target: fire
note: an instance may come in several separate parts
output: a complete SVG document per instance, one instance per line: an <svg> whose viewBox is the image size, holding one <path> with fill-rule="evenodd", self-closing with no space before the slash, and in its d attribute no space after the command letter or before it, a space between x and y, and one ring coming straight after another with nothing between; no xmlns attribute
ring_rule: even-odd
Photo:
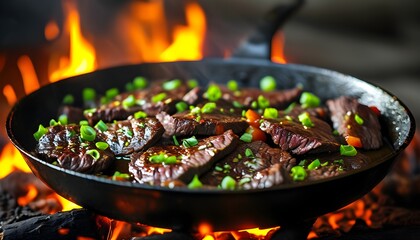
<svg viewBox="0 0 420 240"><path fill-rule="evenodd" d="M31 60L28 56L24 55L18 59L17 64L22 76L25 93L28 94L38 89L39 88L39 84L37 76L33 65Z"/></svg>
<svg viewBox="0 0 420 240"><path fill-rule="evenodd" d="M0 179L6 176L10 173L18 169L27 172L31 172L30 168L28 166L19 152L13 145L12 143L7 143L3 148L3 149L0 156Z"/></svg>
<svg viewBox="0 0 420 240"><path fill-rule="evenodd" d="M284 51L283 47L285 42L285 40L283 32L279 31L274 35L272 42L271 60L278 63L283 64L287 62L284 55Z"/></svg>
<svg viewBox="0 0 420 240"><path fill-rule="evenodd" d="M68 29L70 37L70 51L69 58L63 56L60 60L59 68L50 74L50 81L53 82L57 81L63 78L81 74L93 71L96 69L96 61L95 50L89 42L82 36L80 24L80 19L79 14L75 6L74 6L71 1L65 5L68 9L68 15L66 21L66 25Z"/></svg>
<svg viewBox="0 0 420 240"><path fill-rule="evenodd" d="M30 184L27 186L28 190L26 195L18 198L18 200L17 200L19 205L24 206L28 204L34 200L37 196L38 195L38 191L36 187L34 185Z"/></svg>

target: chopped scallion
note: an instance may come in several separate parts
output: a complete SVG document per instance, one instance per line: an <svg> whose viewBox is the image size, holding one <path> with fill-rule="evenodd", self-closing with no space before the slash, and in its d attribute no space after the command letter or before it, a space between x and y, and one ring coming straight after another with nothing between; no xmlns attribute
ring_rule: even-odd
<svg viewBox="0 0 420 240"><path fill-rule="evenodd" d="M88 121L86 120L81 120L79 123L80 126L87 125L89 125Z"/></svg>
<svg viewBox="0 0 420 240"><path fill-rule="evenodd" d="M191 79L187 81L187 84L189 88L194 88L198 86L198 81L194 79Z"/></svg>
<svg viewBox="0 0 420 240"><path fill-rule="evenodd" d="M227 88L231 91L237 91L238 89L238 83L234 80L229 80L227 83Z"/></svg>
<svg viewBox="0 0 420 240"><path fill-rule="evenodd" d="M174 137L172 137L175 145L178 146L180 145L178 140L177 139L175 135L172 136Z"/></svg>
<svg viewBox="0 0 420 240"><path fill-rule="evenodd" d="M130 177L130 175L126 173L122 173L118 171L117 171L113 174L112 179L112 180L116 180L123 179L128 180Z"/></svg>
<svg viewBox="0 0 420 240"><path fill-rule="evenodd" d="M95 89L91 88L84 88L82 92L82 95L83 99L85 102L92 101L94 100L96 96L96 92Z"/></svg>
<svg viewBox="0 0 420 240"><path fill-rule="evenodd" d="M49 126L55 126L59 124L60 123L55 120L56 119L51 119L49 123Z"/></svg>
<svg viewBox="0 0 420 240"><path fill-rule="evenodd" d="M233 178L229 176L225 176L222 180L220 186L222 189L227 190L234 190L236 187L236 182L234 178L233 180Z"/></svg>
<svg viewBox="0 0 420 240"><path fill-rule="evenodd" d="M357 154L357 150L353 146L349 145L341 145L340 148L340 154L344 156L355 156Z"/></svg>
<svg viewBox="0 0 420 240"><path fill-rule="evenodd" d="M318 97L312 93L308 92L303 92L301 95L300 100L300 104L301 104L303 108L310 108L317 107L320 105L320 101L319 97Z"/></svg>
<svg viewBox="0 0 420 240"><path fill-rule="evenodd" d="M68 95L65 95L62 101L62 103L66 105L70 105L74 103L74 99L73 95L70 94L66 94Z"/></svg>
<svg viewBox="0 0 420 240"><path fill-rule="evenodd" d="M96 130L91 127L87 125L82 125L80 128L80 132L82 140L88 141L92 141L95 140L96 136Z"/></svg>
<svg viewBox="0 0 420 240"><path fill-rule="evenodd" d="M319 159L316 159L310 163L307 168L309 169L307 170L314 170L318 168L321 164Z"/></svg>
<svg viewBox="0 0 420 240"><path fill-rule="evenodd" d="M95 145L98 149L102 150L106 150L109 146L108 143L104 142L96 142Z"/></svg>
<svg viewBox="0 0 420 240"><path fill-rule="evenodd" d="M48 132L47 128L45 128L41 123L38 127L38 131L33 134L33 135L37 142L38 140L39 142L39 140L42 136Z"/></svg>
<svg viewBox="0 0 420 240"><path fill-rule="evenodd" d="M157 94L152 97L151 99L153 103L156 103L164 100L167 96L167 94L163 92L158 94Z"/></svg>
<svg viewBox="0 0 420 240"><path fill-rule="evenodd" d="M63 126L64 125L68 124L68 118L66 114L63 114L59 116L58 118L59 124L60 122Z"/></svg>
<svg viewBox="0 0 420 240"><path fill-rule="evenodd" d="M260 89L266 92L275 90L276 88L276 80L271 76L264 76L260 81Z"/></svg>
<svg viewBox="0 0 420 240"><path fill-rule="evenodd" d="M142 111L138 111L134 113L134 117L135 119L146 118L148 116L147 113L146 113Z"/></svg>
<svg viewBox="0 0 420 240"><path fill-rule="evenodd" d="M357 114L354 115L354 120L355 120L357 124L362 125L363 125L364 122L363 118L359 117L361 116Z"/></svg>
<svg viewBox="0 0 420 240"><path fill-rule="evenodd" d="M212 113L216 108L216 103L212 102L210 102L206 103L201 109L201 112L204 113Z"/></svg>
<svg viewBox="0 0 420 240"><path fill-rule="evenodd" d="M189 190L190 189L194 189L201 188L203 185L199 179L198 175L196 174L195 174L192 180L188 185Z"/></svg>
<svg viewBox="0 0 420 240"><path fill-rule="evenodd" d="M246 148L245 151L245 156L249 158L255 158L255 156L251 149L250 148Z"/></svg>
<svg viewBox="0 0 420 240"><path fill-rule="evenodd" d="M252 134L248 133L245 133L241 135L240 140L244 141L242 142L246 142L248 143L252 141Z"/></svg>
<svg viewBox="0 0 420 240"><path fill-rule="evenodd" d="M278 118L278 110L275 108L266 108L265 107L264 112L263 114L264 118L269 118L273 119Z"/></svg>
<svg viewBox="0 0 420 240"><path fill-rule="evenodd" d="M205 96L208 100L213 102L218 100L218 99L222 97L222 92L218 86L214 84L211 84L208 88L205 94Z"/></svg>
<svg viewBox="0 0 420 240"><path fill-rule="evenodd" d="M303 126L308 127L313 127L314 125L314 123L312 121L308 112L305 112L301 114L298 117L299 121L301 122Z"/></svg>
<svg viewBox="0 0 420 240"><path fill-rule="evenodd" d="M177 103L176 102L175 106L177 110L177 112L182 112L188 109L188 104L185 102L181 101Z"/></svg>
<svg viewBox="0 0 420 240"><path fill-rule="evenodd" d="M118 95L119 93L119 92L118 88L112 88L108 89L105 93L105 95L107 99L111 99Z"/></svg>
<svg viewBox="0 0 420 240"><path fill-rule="evenodd" d="M98 151L95 149L89 149L91 150L87 150L86 153L87 154L91 156L96 160L98 160L100 158L100 154L99 151Z"/></svg>
<svg viewBox="0 0 420 240"><path fill-rule="evenodd" d="M293 166L291 170L291 176L294 182L295 181L303 181L307 177L307 173L305 169L301 166Z"/></svg>
<svg viewBox="0 0 420 240"><path fill-rule="evenodd" d="M97 124L94 126L102 132L106 131L108 130L108 126L101 120L99 120Z"/></svg>
<svg viewBox="0 0 420 240"><path fill-rule="evenodd" d="M182 140L182 145L187 148L190 147L196 146L198 143L198 141L195 136L192 136L192 137L185 139Z"/></svg>
<svg viewBox="0 0 420 240"><path fill-rule="evenodd" d="M258 105L259 108L262 109L268 108L270 105L270 104L269 100L262 95L259 95L257 99Z"/></svg>
<svg viewBox="0 0 420 240"><path fill-rule="evenodd" d="M132 107L136 105L136 100L134 96L135 95L130 94L127 98L125 98L122 102L123 107L126 108Z"/></svg>
<svg viewBox="0 0 420 240"><path fill-rule="evenodd" d="M141 76L138 76L133 79L133 88L134 90L143 89L147 87L148 83L147 79L146 78Z"/></svg>
<svg viewBox="0 0 420 240"><path fill-rule="evenodd" d="M174 90L178 88L182 85L182 81L179 79L175 79L167 81L162 84L163 89L167 91Z"/></svg>

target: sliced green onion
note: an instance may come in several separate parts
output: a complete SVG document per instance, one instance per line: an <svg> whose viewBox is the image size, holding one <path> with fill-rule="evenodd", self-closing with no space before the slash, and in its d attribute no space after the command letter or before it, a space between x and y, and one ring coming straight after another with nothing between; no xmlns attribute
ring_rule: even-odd
<svg viewBox="0 0 420 240"><path fill-rule="evenodd" d="M258 106L260 109L264 109L269 107L270 105L270 104L269 100L262 95L259 95L257 100L258 104Z"/></svg>
<svg viewBox="0 0 420 240"><path fill-rule="evenodd" d="M175 135L173 135L173 138L172 136L174 144L177 146L181 145L180 144Z"/></svg>
<svg viewBox="0 0 420 240"><path fill-rule="evenodd" d="M336 160L335 160L332 162L340 165L343 165L344 163L343 159L338 159Z"/></svg>
<svg viewBox="0 0 420 240"><path fill-rule="evenodd" d="M151 156L149 157L149 161L153 163L158 163L173 164L177 162L177 157L175 156L168 156L164 153L159 153L161 154Z"/></svg>
<svg viewBox="0 0 420 240"><path fill-rule="evenodd" d="M240 102L236 101L233 101L232 103L235 108L243 108L243 106Z"/></svg>
<svg viewBox="0 0 420 240"><path fill-rule="evenodd" d="M182 85L182 81L179 79L175 79L173 80L167 81L162 84L163 89L167 91L174 90L178 88Z"/></svg>
<svg viewBox="0 0 420 240"><path fill-rule="evenodd" d="M69 94L68 94L66 95L65 95L62 101L63 104L70 105L74 103L74 99L73 95Z"/></svg>
<svg viewBox="0 0 420 240"><path fill-rule="evenodd" d="M84 88L82 92L82 96L84 101L86 102L89 101L93 101L95 99L96 95L96 91L92 88Z"/></svg>
<svg viewBox="0 0 420 240"><path fill-rule="evenodd" d="M176 102L175 106L177 110L177 112L182 112L188 109L188 104L182 101L177 103Z"/></svg>
<svg viewBox="0 0 420 240"><path fill-rule="evenodd" d="M87 125L82 125L80 128L80 132L82 140L88 141L92 141L95 140L96 136L96 132L95 129Z"/></svg>
<svg viewBox="0 0 420 240"><path fill-rule="evenodd" d="M340 148L340 154L344 156L355 156L357 153L357 151L353 146L349 145L341 145Z"/></svg>
<svg viewBox="0 0 420 240"><path fill-rule="evenodd" d="M212 102L210 102L206 103L201 109L201 112L204 113L212 113L216 108L216 103Z"/></svg>
<svg viewBox="0 0 420 240"><path fill-rule="evenodd" d="M177 157L175 156L169 156L165 158L164 161L165 164L175 164L177 161Z"/></svg>
<svg viewBox="0 0 420 240"><path fill-rule="evenodd" d="M362 118L357 114L355 114L354 119L355 120L357 124L362 125L363 125L364 121L363 118Z"/></svg>
<svg viewBox="0 0 420 240"><path fill-rule="evenodd" d="M264 76L260 81L260 89L266 92L275 90L276 88L276 80L271 76Z"/></svg>
<svg viewBox="0 0 420 240"><path fill-rule="evenodd" d="M238 89L238 83L234 80L229 80L227 83L227 88L231 91L237 91Z"/></svg>
<svg viewBox="0 0 420 240"><path fill-rule="evenodd" d="M167 94L163 92L158 94L157 94L152 97L151 99L153 103L156 103L164 100L167 96Z"/></svg>
<svg viewBox="0 0 420 240"><path fill-rule="evenodd" d="M95 128L99 129L101 132L107 131L108 130L108 126L101 120L99 120L97 124L96 123Z"/></svg>
<svg viewBox="0 0 420 240"><path fill-rule="evenodd" d="M240 138L240 140L244 141L242 142L246 142L248 143L252 141L252 134L248 133L244 133Z"/></svg>
<svg viewBox="0 0 420 240"><path fill-rule="evenodd" d="M60 124L55 120L55 119L51 119L49 122L49 126L55 126Z"/></svg>
<svg viewBox="0 0 420 240"><path fill-rule="evenodd" d="M196 146L198 143L198 141L195 136L192 136L192 137L185 139L182 140L182 145L187 148L190 147Z"/></svg>
<svg viewBox="0 0 420 240"><path fill-rule="evenodd" d="M68 124L68 118L66 114L63 114L59 116L58 118L59 124L60 122L63 126L64 125Z"/></svg>
<svg viewBox="0 0 420 240"><path fill-rule="evenodd" d="M199 107L193 107L191 108L190 106L190 114L193 115L197 115L201 113L201 108Z"/></svg>
<svg viewBox="0 0 420 240"><path fill-rule="evenodd" d="M307 160L305 159L303 160L302 160L297 164L300 166L305 166Z"/></svg>
<svg viewBox="0 0 420 240"><path fill-rule="evenodd" d="M250 148L246 148L245 151L245 156L249 158L255 158L255 156L251 149Z"/></svg>
<svg viewBox="0 0 420 240"><path fill-rule="evenodd" d="M222 180L220 186L222 189L229 190L234 190L236 187L236 182L233 178L229 176L225 176Z"/></svg>
<svg viewBox="0 0 420 240"><path fill-rule="evenodd" d="M135 119L146 118L148 116L147 113L146 113L142 111L138 111L134 113L134 117Z"/></svg>
<svg viewBox="0 0 420 240"><path fill-rule="evenodd" d="M297 103L296 102L292 102L284 111L284 113L288 114L293 110Z"/></svg>
<svg viewBox="0 0 420 240"><path fill-rule="evenodd" d="M299 121L301 122L303 126L308 127L313 127L314 125L310 118L310 116L308 112L305 112L301 114L298 117Z"/></svg>
<svg viewBox="0 0 420 240"><path fill-rule="evenodd" d="M79 121L79 123L80 126L86 125L90 125L89 124L87 120L83 120Z"/></svg>
<svg viewBox="0 0 420 240"><path fill-rule="evenodd" d="M111 99L118 95L119 93L119 92L118 88L112 88L108 89L105 93L105 95L107 99Z"/></svg>
<svg viewBox="0 0 420 240"><path fill-rule="evenodd" d="M300 104L301 104L303 108L310 108L317 107L320 105L320 101L319 97L318 97L312 93L308 92L303 92L301 95L300 100Z"/></svg>
<svg viewBox="0 0 420 240"><path fill-rule="evenodd" d="M125 89L129 92L135 90L134 87L133 83L131 82L129 82L125 84Z"/></svg>
<svg viewBox="0 0 420 240"><path fill-rule="evenodd" d="M310 163L307 168L309 169L307 170L313 170L318 168L321 164L319 159L316 159Z"/></svg>
<svg viewBox="0 0 420 240"><path fill-rule="evenodd" d="M255 109L258 108L258 102L256 101L252 101L251 104L251 108Z"/></svg>
<svg viewBox="0 0 420 240"><path fill-rule="evenodd" d="M84 115L91 115L98 109L94 108L89 108L91 109L85 109L83 112Z"/></svg>
<svg viewBox="0 0 420 240"><path fill-rule="evenodd" d="M278 118L278 110L275 108L266 108L265 107L264 112L263 114L264 118L269 118L273 119Z"/></svg>
<svg viewBox="0 0 420 240"><path fill-rule="evenodd" d="M133 78L133 86L134 90L143 89L147 87L148 83L148 82L145 77L140 76Z"/></svg>
<svg viewBox="0 0 420 240"><path fill-rule="evenodd" d="M122 104L124 108L127 108L132 107L136 105L136 100L134 96L135 95L130 94L132 95L130 95L122 101Z"/></svg>
<svg viewBox="0 0 420 240"><path fill-rule="evenodd" d="M187 83L188 87L190 88L194 88L198 86L198 81L194 79L190 79L192 80L188 80Z"/></svg>
<svg viewBox="0 0 420 240"><path fill-rule="evenodd" d="M291 176L294 182L295 181L303 181L307 177L307 173L305 169L301 166L293 166L291 170Z"/></svg>
<svg viewBox="0 0 420 240"><path fill-rule="evenodd" d="M104 142L96 142L95 145L98 149L102 150L106 150L109 146L108 143Z"/></svg>
<svg viewBox="0 0 420 240"><path fill-rule="evenodd" d="M214 84L211 84L208 88L205 94L205 96L208 100L213 102L216 101L222 97L222 92L218 86Z"/></svg>
<svg viewBox="0 0 420 240"><path fill-rule="evenodd" d="M42 136L48 132L47 128L46 128L41 124L39 124L37 132L36 131L33 135L36 141L40 141L39 140Z"/></svg>
<svg viewBox="0 0 420 240"><path fill-rule="evenodd" d="M198 175L196 174L195 174L192 180L188 185L189 190L190 189L194 189L201 188L203 185L199 179Z"/></svg>
<svg viewBox="0 0 420 240"><path fill-rule="evenodd" d="M130 177L130 175L126 173L121 173L118 171L117 171L113 174L112 179L113 180L117 180L122 178L123 179L129 179Z"/></svg>
<svg viewBox="0 0 420 240"><path fill-rule="evenodd" d="M86 153L87 154L91 156L96 160L98 160L100 158L100 154L99 151L98 151L95 149L89 149L91 150L87 150Z"/></svg>

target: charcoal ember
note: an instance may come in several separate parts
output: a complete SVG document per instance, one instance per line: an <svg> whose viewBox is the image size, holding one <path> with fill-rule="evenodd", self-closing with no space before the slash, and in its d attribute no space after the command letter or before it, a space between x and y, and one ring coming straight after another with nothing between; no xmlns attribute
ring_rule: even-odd
<svg viewBox="0 0 420 240"><path fill-rule="evenodd" d="M261 122L260 129L270 135L274 143L279 146L282 150L292 152L290 153L298 155L307 154L313 154L325 152L334 152L338 151L340 145L332 134L332 130L329 124L315 117L310 117L314 125L313 127L306 127L295 119L266 119Z"/></svg>
<svg viewBox="0 0 420 240"><path fill-rule="evenodd" d="M223 92L222 98L226 100L231 102L235 101L239 103L248 108L250 108L253 102L258 101L258 97L262 96L266 99L268 99L270 103L270 107L281 109L288 107L291 103L297 101L302 93L302 89L298 87L290 89L269 91L263 91L259 89L255 88L241 88L240 91L233 92L229 90L222 86L220 86Z"/></svg>
<svg viewBox="0 0 420 240"><path fill-rule="evenodd" d="M380 148L383 144L380 122L375 112L369 107L360 103L357 99L351 97L343 96L338 98L328 100L326 104L331 114L331 119L333 126L344 138L355 137L359 138L363 148L368 150ZM357 115L362 121L362 123L357 121Z"/></svg>
<svg viewBox="0 0 420 240"><path fill-rule="evenodd" d="M108 143L111 150L116 156L120 156L127 155L143 150L156 143L161 137L164 131L164 128L156 118L142 118L136 119L132 118L132 119L122 121L118 121L111 123L106 124L108 129L104 131L97 129L98 134L98 138Z"/></svg>
<svg viewBox="0 0 420 240"><path fill-rule="evenodd" d="M186 147L182 145L178 146L154 146L143 152L139 153L135 153L131 155L131 161L129 164L129 170L137 181L141 183L147 183L155 185L160 185L165 182L177 179L187 183L192 179L195 174L200 175L205 172L208 171L215 162L228 154L238 145L239 139L231 130L229 130L220 135L212 136L198 141L197 145L190 147ZM170 164L151 162L150 157L165 153L166 156L176 156L176 162Z"/></svg>
<svg viewBox="0 0 420 240"><path fill-rule="evenodd" d="M9 174L5 177L0 180L0 188L8 192L12 197L17 198L27 195L29 189L29 185L35 187L37 191L37 198L44 198L55 192L46 185L39 179L34 175L32 173L24 172L20 170L15 170Z"/></svg>
<svg viewBox="0 0 420 240"><path fill-rule="evenodd" d="M231 130L236 134L240 134L244 132L249 125L241 116L241 110L231 105L221 104L218 101L217 108L210 113L193 113L189 110L171 115L165 112L159 113L156 117L162 124L165 129L164 135L167 137L175 135L176 136L205 135L203 136L217 135L223 133L224 131ZM197 106L197 109L204 105L203 103Z"/></svg>
<svg viewBox="0 0 420 240"><path fill-rule="evenodd" d="M249 143L242 143L230 154L215 164L211 171L206 173L200 177L201 182L206 185L216 186L220 185L224 177L229 176L233 178L238 183L237 187L244 189L267 188L276 185L284 183L288 181L288 172L296 163L296 159L292 157L289 153L277 148L272 148L261 140Z"/></svg>
<svg viewBox="0 0 420 240"><path fill-rule="evenodd" d="M114 155L110 149L108 148L104 150L98 149L95 144L96 144L97 140L93 141L82 141L80 135L80 126L75 124L63 125L58 124L58 125L48 127L48 132L42 136L39 140L35 150L37 154L47 161L56 164L61 167L79 172L88 173L98 173L108 168L114 160ZM98 151L99 155L97 159L89 153L90 150L94 150Z"/></svg>

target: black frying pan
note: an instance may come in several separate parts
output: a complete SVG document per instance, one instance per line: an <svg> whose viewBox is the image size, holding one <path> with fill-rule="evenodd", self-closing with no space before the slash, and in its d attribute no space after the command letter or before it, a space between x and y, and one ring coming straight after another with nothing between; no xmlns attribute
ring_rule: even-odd
<svg viewBox="0 0 420 240"><path fill-rule="evenodd" d="M220 59L208 59L203 61L142 64L110 68L71 78L45 86L20 100L13 108L8 116L6 127L9 138L22 154L35 175L62 196L88 209L112 218L166 228L196 230L201 223L208 223L216 230L230 230L257 227L269 227L305 221L338 209L358 199L368 192L385 177L397 156L413 138L415 127L414 119L408 108L396 97L381 88L358 79L332 71L313 67L298 65L281 65L272 63L266 60ZM268 74L274 76L278 81L278 89L291 88L301 83L305 91L311 91L325 100L343 95L356 96L363 104L377 106L382 114L381 121L391 149L390 151L379 151L372 154L372 163L362 169L339 176L312 182L280 185L269 189L236 191L210 190L192 190L184 188L172 189L162 187L115 181L63 169L45 162L31 154L37 143L32 136L40 122L46 126L51 118L55 118L62 99L65 94L72 93L80 102L82 89L86 87L94 87L100 94L112 87L117 87L123 90L124 85L135 77L140 75L152 79L195 78L204 86L210 81L222 83L234 78L243 86L258 87L259 78Z"/></svg>

